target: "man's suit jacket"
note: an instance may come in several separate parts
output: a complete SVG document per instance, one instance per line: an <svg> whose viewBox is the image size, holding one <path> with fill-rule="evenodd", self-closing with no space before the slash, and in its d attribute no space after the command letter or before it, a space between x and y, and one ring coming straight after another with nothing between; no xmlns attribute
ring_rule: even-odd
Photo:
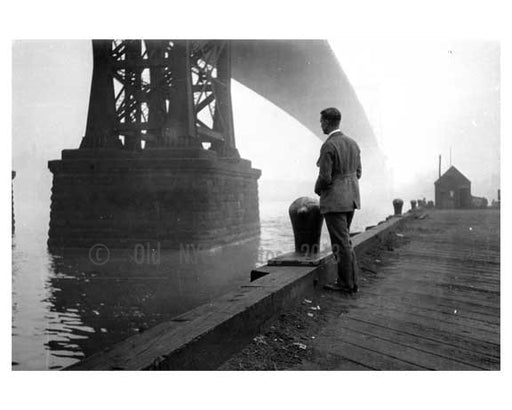
<svg viewBox="0 0 512 410"><path fill-rule="evenodd" d="M322 145L317 165L320 169L318 178L315 185L315 191L320 197L320 210L322 214L333 212L349 212L360 208L359 180L362 174L362 170L359 147L355 141L341 132L336 132L329 137Z"/></svg>

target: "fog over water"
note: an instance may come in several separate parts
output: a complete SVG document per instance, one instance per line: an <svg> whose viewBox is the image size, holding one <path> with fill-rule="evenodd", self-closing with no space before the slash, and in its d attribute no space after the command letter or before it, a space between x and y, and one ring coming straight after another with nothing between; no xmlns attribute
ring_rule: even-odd
<svg viewBox="0 0 512 410"><path fill-rule="evenodd" d="M433 181L438 177L438 155L442 154L442 173L450 167L450 147L452 152L452 163L472 181L472 193L477 196L486 196L490 202L496 197L500 182L500 43L496 41L470 40L450 40L405 38L401 39L365 39L348 41L336 40L331 43L347 75L353 84L370 120L380 146L387 158L392 174L394 195L408 198L423 194L432 199L434 195Z"/></svg>
<svg viewBox="0 0 512 410"><path fill-rule="evenodd" d="M50 202L51 176L46 161L60 158L61 150L77 148L84 133L92 72L91 41L18 41L13 43L13 168L17 173L14 185L16 232L13 242L13 358L19 368L60 368L128 335L208 300L247 280L251 268L275 255L293 249L293 239L286 208L298 196L314 196L313 185L318 171L315 165L321 144L320 128L316 135L278 108L235 81L232 88L236 142L241 155L263 171L259 184L262 233L254 242L228 248L216 253L202 253L197 264L182 264L178 253L165 252L159 265L138 264L123 254L103 269L96 269L83 254L61 255L48 253L46 247ZM433 199L439 154L443 155L443 171L448 168L450 147L452 151L452 163L471 180L473 195L494 199L499 185L500 136L499 123L500 91L499 42L468 41L353 40L331 41L331 45L365 109L387 163L382 172L388 176L390 189L384 198L371 195L372 180L364 179L364 155L363 151L362 209L354 218L354 230L361 230L390 214L392 197ZM104 292L106 282L113 291L108 297ZM325 226L322 243L328 246ZM162 291L175 292L170 300Z"/></svg>
<svg viewBox="0 0 512 410"><path fill-rule="evenodd" d="M499 185L500 137L500 50L499 43L486 41L392 40L365 39L361 40L331 40L331 45L366 111L380 147L386 158L392 189L391 195L407 199L426 196L433 199L433 182L437 178L439 153L443 156L443 171L448 169L450 148L452 152L452 163L472 181L473 194L494 199ZM77 148L84 133L92 69L91 41L40 41L18 41L13 43L13 169L17 170L17 193L40 197L50 184L51 176L46 167L47 160L60 158L60 151L65 148ZM236 142L242 156L253 161L254 166L264 171L259 186L264 199L282 199L282 183L292 191L295 186L313 182L317 172L315 165L321 140L282 111L235 81L233 88ZM366 184L372 183L363 179L363 198Z"/></svg>

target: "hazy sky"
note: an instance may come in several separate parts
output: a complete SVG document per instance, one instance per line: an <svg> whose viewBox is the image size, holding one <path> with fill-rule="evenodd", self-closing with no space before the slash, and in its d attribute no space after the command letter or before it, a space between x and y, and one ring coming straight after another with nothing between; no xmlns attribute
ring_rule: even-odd
<svg viewBox="0 0 512 410"><path fill-rule="evenodd" d="M369 39L356 41L334 41L332 44L344 69L354 86L369 117L378 140L394 172L394 182L397 189L429 175L437 176L438 155L442 154L442 171L448 169L450 148L452 148L452 163L472 181L475 195L490 195L497 186L484 186L485 181L495 179L494 183L499 182L500 136L500 47L498 42L473 41L453 41L406 39L382 40Z"/></svg>
<svg viewBox="0 0 512 410"><path fill-rule="evenodd" d="M499 139L500 51L498 42L470 41L350 39L329 41L365 109L393 176L394 193L409 197L424 196L433 197L433 183L437 176L438 153L443 155L443 171L449 166L449 151L451 146L453 164L473 182L473 193L493 198L499 183L500 144ZM46 165L47 160L60 158L60 151L65 148L77 148L84 133L92 66L91 46L89 41L20 41L13 44L13 167L21 173L18 183L27 182L48 185L51 176ZM321 141L312 133L282 111L237 82L233 86L233 96L237 145L242 155L263 171L261 183L272 180L314 180L317 170L315 164ZM293 155L288 155L290 144L294 147Z"/></svg>

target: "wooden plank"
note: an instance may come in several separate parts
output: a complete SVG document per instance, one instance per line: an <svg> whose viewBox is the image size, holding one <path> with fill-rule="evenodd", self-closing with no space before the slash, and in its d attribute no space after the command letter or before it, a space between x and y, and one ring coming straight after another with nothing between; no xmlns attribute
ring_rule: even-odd
<svg viewBox="0 0 512 410"><path fill-rule="evenodd" d="M337 339L325 338L314 346L317 349L328 351L334 355L339 356L351 361L372 369L401 370L428 370L427 368L411 363L402 360L391 355L384 354L378 351L371 349L362 347L355 344ZM327 342L327 346L321 346Z"/></svg>
<svg viewBox="0 0 512 410"><path fill-rule="evenodd" d="M294 370L320 370L324 371L329 370L341 370L345 371L352 370L356 371L369 370L378 370L367 366L345 357L330 353L324 353L322 354L316 354L313 360L305 360L299 365L291 369Z"/></svg>
<svg viewBox="0 0 512 410"><path fill-rule="evenodd" d="M474 276L482 279L494 281L499 281L500 277L499 269L496 269L494 274L492 268L488 268L482 269L482 267L476 268L470 265L466 264L443 264L442 268L445 274L449 274L463 276ZM425 263L419 264L417 260L408 258L404 263L406 263L414 269L415 268L419 269L420 266L424 268L426 272L430 272L435 273L434 271L435 267L439 268L439 265L432 266ZM402 260L406 258L403 255ZM429 257L429 261L431 260Z"/></svg>
<svg viewBox="0 0 512 410"><path fill-rule="evenodd" d="M398 284L406 289L410 288L419 289L430 292L435 295L441 293L448 296L453 295L459 297L466 297L479 302L496 306L500 306L500 296L499 291L471 287L459 284L445 282L440 280L436 281L409 276L409 277L394 278L394 280L383 283L383 286Z"/></svg>
<svg viewBox="0 0 512 410"><path fill-rule="evenodd" d="M389 302L394 303L400 302L404 307L405 310L411 306L416 306L426 311L448 314L454 314L455 309L459 317L466 318L485 323L500 325L500 319L499 315L491 315L472 311L464 305L459 304L455 307L449 304L447 305L436 303L430 299L426 300L425 298L417 297L413 298L407 297L407 298L397 295L390 295L386 293L380 293L369 288L362 288L362 295L372 296L372 301L377 304L381 304Z"/></svg>
<svg viewBox="0 0 512 410"><path fill-rule="evenodd" d="M461 292L453 289L447 289L439 287L422 287L417 285L419 284L409 281L401 285L403 286L402 292L404 295L411 294L419 294L426 295L430 294L435 297L433 299L442 298L463 303L471 303L476 306L480 306L485 311L499 315L500 303L490 298L483 297L479 295L461 294ZM386 291L390 292L397 287L392 285L394 284L387 283L380 286L380 291L384 293Z"/></svg>
<svg viewBox="0 0 512 410"><path fill-rule="evenodd" d="M338 324L343 328L337 335L337 340L339 340L388 355L404 362L411 363L429 370L478 370L478 367L459 361L421 350L416 347L411 347L409 343L403 343L397 338L390 340L383 337L379 334L375 335L370 333L358 331L347 326L345 320L341 319Z"/></svg>
<svg viewBox="0 0 512 410"><path fill-rule="evenodd" d="M494 265L500 261L500 254L493 251L489 252L485 251L476 251L474 247L479 247L479 244L472 245L472 247L465 247L459 244L456 248L451 248L431 246L429 242L425 242L418 240L402 250L405 255L413 257L433 257L437 259L447 260L449 261L454 259L458 262L461 260L466 263L470 261L479 264L485 264Z"/></svg>
<svg viewBox="0 0 512 410"><path fill-rule="evenodd" d="M429 338L436 341L465 349L498 358L500 357L500 345L486 340L475 338L466 333L462 334L457 332L453 332L450 326L443 326L439 327L417 322L412 317L407 320L399 320L373 312L356 312L352 310L349 317L352 319L386 327L392 330L406 332L421 337Z"/></svg>
<svg viewBox="0 0 512 410"><path fill-rule="evenodd" d="M297 252L290 252L273 258L268 261L268 266L318 266L325 263L329 263L334 260L334 256L330 250L324 250L317 253L306 254Z"/></svg>
<svg viewBox="0 0 512 410"><path fill-rule="evenodd" d="M466 283L465 279L451 280L441 273L437 274L426 273L417 273L402 265L399 267L408 272L397 277L392 278L394 282L402 281L407 282L416 282L421 285L424 284L426 288L445 288L460 289L461 294L473 294L494 300L499 300L500 292L500 288L494 284L491 284L482 282L478 283L472 282ZM397 275L396 273L392 275Z"/></svg>
<svg viewBox="0 0 512 410"><path fill-rule="evenodd" d="M407 312L418 317L420 321L422 318L435 321L438 321L449 324L455 324L484 332L488 332L490 337L494 338L499 337L500 328L499 324L490 324L485 322L473 320L473 318L463 317L453 312L440 312L433 310L428 310L421 306L407 305L398 303L394 303L388 300L381 300L379 303L372 298L361 300L365 305L381 312L385 312L390 316L396 313Z"/></svg>
<svg viewBox="0 0 512 410"><path fill-rule="evenodd" d="M350 315L364 316L371 319L373 317L384 318L389 322L404 322L413 323L419 326L433 328L446 334L451 335L455 334L464 336L477 341L481 341L499 346L500 340L500 334L474 327L470 327L466 325L452 322L442 321L431 316L425 315L421 315L398 309L392 310L384 308L378 309L351 309Z"/></svg>
<svg viewBox="0 0 512 410"><path fill-rule="evenodd" d="M500 314L500 303L490 303L476 300L472 298L456 296L453 294L449 295L445 294L433 294L423 289L408 289L406 291L398 284L386 284L386 286L379 287L378 292L382 295L390 294L401 295L409 299L417 297L432 299L434 304L436 303L452 306L456 309L458 304L465 305L476 312L493 315L499 318Z"/></svg>
<svg viewBox="0 0 512 410"><path fill-rule="evenodd" d="M427 259L432 260L432 258L436 258L451 262L462 263L467 262L469 257L472 265L481 265L485 266L489 265L495 265L499 264L499 259L493 258L479 259L469 256L471 255L461 256L457 256L450 253L442 254L442 252L439 253L434 250L431 252L427 252L420 249L418 250L414 250L410 249L412 250L403 251L402 255L410 258L414 257L416 258Z"/></svg>
<svg viewBox="0 0 512 410"><path fill-rule="evenodd" d="M465 349L459 346L454 346L447 344L425 337L417 336L413 334L384 327L379 325L352 319L350 316L345 316L343 324L344 328L374 336L403 345L415 348L419 350L427 352L458 362L483 369L499 369L500 363L499 359L492 356L474 352L474 351ZM437 366L436 369L441 369Z"/></svg>
<svg viewBox="0 0 512 410"><path fill-rule="evenodd" d="M474 283L475 286L480 284L488 286L494 286L498 291L500 287L500 279L499 275L489 275L481 270L475 271L471 271L464 266L444 266L441 271L437 266L425 265L420 266L415 263L402 263L399 265L405 268L403 274L407 276L424 277L429 277L436 280L450 281L456 283L464 282L469 283ZM384 271L387 269L384 266Z"/></svg>

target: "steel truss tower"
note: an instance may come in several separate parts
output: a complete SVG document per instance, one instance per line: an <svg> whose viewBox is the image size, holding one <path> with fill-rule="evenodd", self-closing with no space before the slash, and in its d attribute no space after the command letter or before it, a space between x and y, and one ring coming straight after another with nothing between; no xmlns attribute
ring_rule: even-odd
<svg viewBox="0 0 512 410"><path fill-rule="evenodd" d="M192 147L204 142L210 143L213 150L229 156L237 155L235 145L230 84L231 77L230 50L230 41L200 40L93 40L93 55L94 65L86 133L79 148L116 148L134 151L146 148Z"/></svg>
<svg viewBox="0 0 512 410"><path fill-rule="evenodd" d="M246 239L259 233L259 214L257 181L262 172L251 167L250 161L240 158L235 143L230 84L231 79L230 42L214 40L93 40L93 72L86 130L79 149L63 150L61 160L49 161L49 168L53 174L52 200L48 243L50 247L90 247L100 243L109 247L127 247L143 244L172 248L190 245L211 247Z"/></svg>

